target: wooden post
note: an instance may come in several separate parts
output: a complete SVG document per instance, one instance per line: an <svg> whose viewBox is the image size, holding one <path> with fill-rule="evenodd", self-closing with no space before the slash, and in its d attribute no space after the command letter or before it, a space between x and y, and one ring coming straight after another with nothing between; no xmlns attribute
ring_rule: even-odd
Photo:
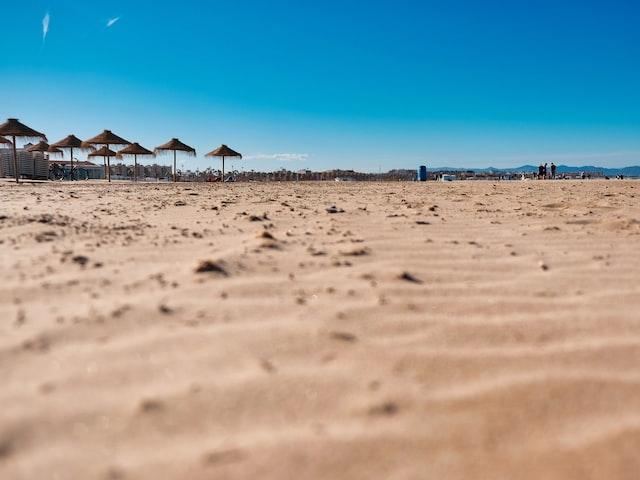
<svg viewBox="0 0 640 480"><path fill-rule="evenodd" d="M12 136L13 144L13 151L14 163L15 175L16 183L19 183L18 161L17 159L16 138L15 136Z"/></svg>
<svg viewBox="0 0 640 480"><path fill-rule="evenodd" d="M109 184L111 181L111 177L110 162L110 158L107 156L106 158L105 156L107 168L107 177ZM108 151L109 148L109 145L107 143L106 147Z"/></svg>
<svg viewBox="0 0 640 480"><path fill-rule="evenodd" d="M173 175L173 182L175 182L177 181L176 166L176 150L174 150L174 158Z"/></svg>

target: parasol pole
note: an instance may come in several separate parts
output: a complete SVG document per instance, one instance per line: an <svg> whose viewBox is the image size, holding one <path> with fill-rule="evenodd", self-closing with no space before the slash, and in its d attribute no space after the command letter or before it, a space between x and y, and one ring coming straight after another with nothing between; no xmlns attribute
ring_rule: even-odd
<svg viewBox="0 0 640 480"><path fill-rule="evenodd" d="M175 182L177 181L176 168L176 157L177 151L175 150L173 151L174 155L174 159L173 172L173 181Z"/></svg>
<svg viewBox="0 0 640 480"><path fill-rule="evenodd" d="M134 154L134 182L137 182L137 154Z"/></svg>
<svg viewBox="0 0 640 480"><path fill-rule="evenodd" d="M12 136L13 142L13 148L12 146L13 152L14 166L16 183L19 183L18 163L17 159L16 138L15 136L16 135Z"/></svg>
<svg viewBox="0 0 640 480"><path fill-rule="evenodd" d="M110 161L110 158L107 156L105 157L107 168L107 175L108 181L110 184L111 180ZM109 145L107 143L106 147L108 151L109 148Z"/></svg>
<svg viewBox="0 0 640 480"><path fill-rule="evenodd" d="M75 180L74 179L73 168L73 147L70 147L70 157L71 175L71 181Z"/></svg>

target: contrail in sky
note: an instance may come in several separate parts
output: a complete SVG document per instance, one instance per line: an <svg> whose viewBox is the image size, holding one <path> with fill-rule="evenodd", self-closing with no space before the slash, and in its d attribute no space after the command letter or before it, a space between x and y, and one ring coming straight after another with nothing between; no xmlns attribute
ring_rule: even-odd
<svg viewBox="0 0 640 480"><path fill-rule="evenodd" d="M120 17L115 17L110 19L109 19L106 26L109 28L111 27L120 20Z"/></svg>
<svg viewBox="0 0 640 480"><path fill-rule="evenodd" d="M45 43L47 35L49 30L50 18L50 14L46 13L42 20L42 27L43 39L42 37L43 44Z"/></svg>

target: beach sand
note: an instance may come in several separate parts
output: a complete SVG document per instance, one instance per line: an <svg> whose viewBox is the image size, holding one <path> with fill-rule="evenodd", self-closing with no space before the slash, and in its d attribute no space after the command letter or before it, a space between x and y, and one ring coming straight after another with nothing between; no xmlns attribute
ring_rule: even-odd
<svg viewBox="0 0 640 480"><path fill-rule="evenodd" d="M204 184L0 184L0 478L5 479L573 479L637 479L640 466L640 181L539 182Z"/></svg>

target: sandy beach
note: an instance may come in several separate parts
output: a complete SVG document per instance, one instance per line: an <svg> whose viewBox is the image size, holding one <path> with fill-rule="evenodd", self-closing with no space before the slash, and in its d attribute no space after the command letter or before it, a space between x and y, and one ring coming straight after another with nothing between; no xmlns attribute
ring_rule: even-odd
<svg viewBox="0 0 640 480"><path fill-rule="evenodd" d="M534 181L516 182L170 184L92 183L0 184L0 479L546 479L637 479L640 468L640 185L639 181Z"/></svg>

